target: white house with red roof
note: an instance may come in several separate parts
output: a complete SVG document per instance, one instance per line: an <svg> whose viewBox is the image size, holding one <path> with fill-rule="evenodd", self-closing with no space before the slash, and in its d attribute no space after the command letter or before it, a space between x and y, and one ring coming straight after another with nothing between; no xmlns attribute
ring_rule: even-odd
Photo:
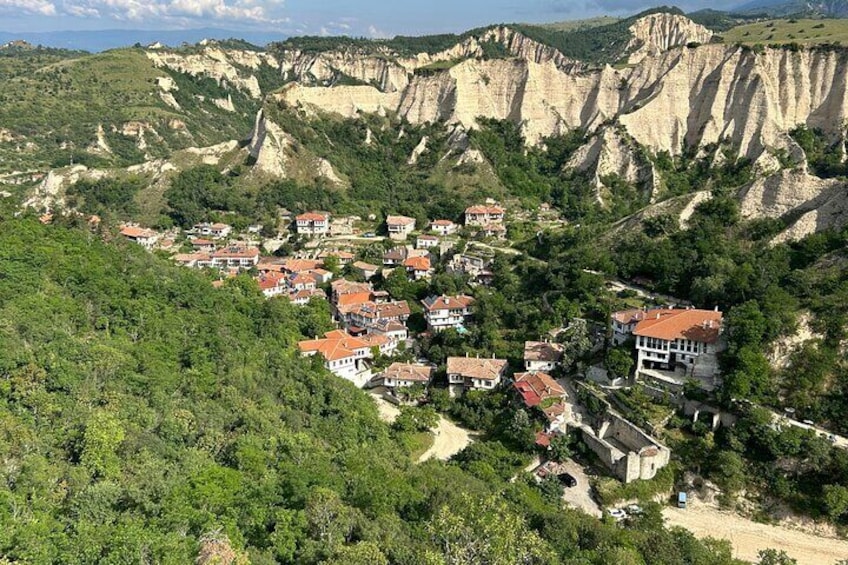
<svg viewBox="0 0 848 565"><path fill-rule="evenodd" d="M211 254L212 265L221 268L227 268L248 269L256 266L259 262L260 252L258 248L254 247L239 245L232 245L216 251Z"/></svg>
<svg viewBox="0 0 848 565"><path fill-rule="evenodd" d="M337 376L347 379L361 387L370 377L370 371L366 361L372 358L372 343L352 336L341 330L334 330L325 334L323 338L302 341L297 344L302 356L320 355L324 360L324 367Z"/></svg>
<svg viewBox="0 0 848 565"><path fill-rule="evenodd" d="M121 230L120 234L128 240L138 244L147 249L151 249L161 237L159 233L153 230L131 225L125 225Z"/></svg>
<svg viewBox="0 0 848 565"><path fill-rule="evenodd" d="M499 206L486 204L488 205L478 205L469 207L465 211L464 217L466 226L486 226L492 224L503 224L505 216L505 209Z"/></svg>
<svg viewBox="0 0 848 565"><path fill-rule="evenodd" d="M389 215L386 219L386 223L389 237L393 240L404 240L415 230L416 220L410 217Z"/></svg>
<svg viewBox="0 0 848 565"><path fill-rule="evenodd" d="M329 231L330 227L330 218L329 214L314 212L309 212L296 216L295 220L296 234L310 237L326 235Z"/></svg>
<svg viewBox="0 0 848 565"><path fill-rule="evenodd" d="M456 296L431 296L423 301L424 311L424 316L430 330L434 332L440 332L448 328L452 328L462 331L471 315L471 307L474 302L472 297L464 295Z"/></svg>
<svg viewBox="0 0 848 565"><path fill-rule="evenodd" d="M645 311L631 333L635 336L637 354L636 379L650 379L664 386L679 389L689 380L694 380L704 389L711 390L718 385L718 368L717 355L724 347L722 336L722 313L717 310L681 309L656 309Z"/></svg>
<svg viewBox="0 0 848 565"><path fill-rule="evenodd" d="M381 376L382 383L386 388L407 387L418 385L427 386L431 381L434 371L434 367L426 365L399 363L394 363L385 369Z"/></svg>
<svg viewBox="0 0 848 565"><path fill-rule="evenodd" d="M443 219L432 220L429 227L431 231L439 235L444 236L452 235L458 231L459 227L457 224L452 221Z"/></svg>
<svg viewBox="0 0 848 565"><path fill-rule="evenodd" d="M406 269L408 277L413 280L420 280L428 278L432 275L433 270L431 264L430 257L419 256L417 257L410 257L403 262L403 267Z"/></svg>
<svg viewBox="0 0 848 565"><path fill-rule="evenodd" d="M449 357L447 361L446 370L449 385L462 385L465 390L491 390L497 387L501 382L506 373L508 362L502 359L469 357Z"/></svg>
<svg viewBox="0 0 848 565"><path fill-rule="evenodd" d="M524 347L524 355L523 355L526 371L540 371L549 372L559 367L563 356L564 348L561 344L556 343L532 341L526 341Z"/></svg>
<svg viewBox="0 0 848 565"><path fill-rule="evenodd" d="M197 235L207 236L216 239L223 239L229 237L232 231L232 227L227 224L218 222L220 223L200 223L193 226L193 232Z"/></svg>

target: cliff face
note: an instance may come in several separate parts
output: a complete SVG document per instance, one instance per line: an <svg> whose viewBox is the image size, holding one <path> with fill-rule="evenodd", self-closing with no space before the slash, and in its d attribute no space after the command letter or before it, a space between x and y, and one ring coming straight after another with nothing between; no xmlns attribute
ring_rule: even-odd
<svg viewBox="0 0 848 565"><path fill-rule="evenodd" d="M655 13L639 19L628 29L633 37L626 49L629 54L629 64L635 64L648 57L656 56L671 49L691 43L709 43L713 36L713 32L707 28L681 15L666 13Z"/></svg>
<svg viewBox="0 0 848 565"><path fill-rule="evenodd" d="M484 61L469 59L433 76L416 76L400 93L385 93L368 86L323 88L294 85L279 94L277 98L291 105L312 106L351 117L359 111L392 110L414 123L444 121L474 128L478 116L509 120L521 125L529 143L536 144L544 137L579 127L592 132L607 120L618 121L636 141L652 150L679 154L688 146L696 147L725 140L739 148L739 155L772 164L766 149L791 148L787 132L802 123L837 137L848 113L846 90L848 83L848 51L766 49L761 53L726 45L708 45L695 48L678 48L656 57L649 57L631 68L576 72L560 70L553 61L538 63L521 59Z"/></svg>

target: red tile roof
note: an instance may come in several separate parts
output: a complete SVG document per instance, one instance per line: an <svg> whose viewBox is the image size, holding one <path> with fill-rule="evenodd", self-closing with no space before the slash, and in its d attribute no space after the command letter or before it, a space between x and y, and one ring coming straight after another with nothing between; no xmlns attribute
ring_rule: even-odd
<svg viewBox="0 0 848 565"><path fill-rule="evenodd" d="M472 297L464 295L459 295L455 296L433 296L428 298L423 301L424 308L428 311L434 311L448 309L463 309L469 307L474 303L474 299Z"/></svg>
<svg viewBox="0 0 848 565"><path fill-rule="evenodd" d="M494 380L503 374L507 366L507 360L495 359L467 357L448 357L446 372L449 374L456 374L470 378L484 380Z"/></svg>
<svg viewBox="0 0 848 565"><path fill-rule="evenodd" d="M154 237L158 235L155 231L148 229L135 226L125 226L120 233L126 237L133 238L149 238Z"/></svg>
<svg viewBox="0 0 848 565"><path fill-rule="evenodd" d="M429 271L431 268L431 263L429 258L425 257L413 257L404 261L403 265L407 268L417 271Z"/></svg>
<svg viewBox="0 0 848 565"><path fill-rule="evenodd" d="M336 330L331 332L326 333L324 339L308 340L297 343L301 353L317 353L321 355L328 361L334 361L356 356L354 350L371 347L369 344L361 339L354 337L340 330Z"/></svg>
<svg viewBox="0 0 848 565"><path fill-rule="evenodd" d="M644 319L638 323L634 331L635 335L670 341L678 339L686 339L703 343L715 343L718 339L722 322L722 313L710 310L684 309L663 309L648 311Z"/></svg>
<svg viewBox="0 0 848 565"><path fill-rule="evenodd" d="M431 380L434 368L430 366L422 365L399 363L392 363L383 373L383 377L386 378L427 383Z"/></svg>
<svg viewBox="0 0 848 565"><path fill-rule="evenodd" d="M306 213L296 216L296 221L308 221L312 222L321 221L327 221L327 215L311 212L313 213Z"/></svg>
<svg viewBox="0 0 848 565"><path fill-rule="evenodd" d="M566 393L562 386L557 383L554 379L545 373L539 372L529 372L515 375L514 387L520 394L526 406L531 407L538 406L547 399L563 397Z"/></svg>
<svg viewBox="0 0 848 565"><path fill-rule="evenodd" d="M466 209L465 214L473 214L477 215L482 214L503 214L505 210L498 206L494 206L479 205L475 206L472 206Z"/></svg>
<svg viewBox="0 0 848 565"><path fill-rule="evenodd" d="M408 217L404 216L393 216L391 215L386 217L386 222L389 227L394 225L401 226L414 225L416 221L415 218Z"/></svg>

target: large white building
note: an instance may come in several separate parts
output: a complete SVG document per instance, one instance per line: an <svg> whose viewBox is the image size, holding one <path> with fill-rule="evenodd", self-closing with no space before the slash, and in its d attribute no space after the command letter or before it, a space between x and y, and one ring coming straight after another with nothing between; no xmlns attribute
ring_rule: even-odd
<svg viewBox="0 0 848 565"><path fill-rule="evenodd" d="M403 216L393 216L391 215L386 218L387 229L390 239L397 240L405 240L415 229L416 222L415 218Z"/></svg>
<svg viewBox="0 0 848 565"><path fill-rule="evenodd" d="M465 390L492 390L499 385L506 372L508 363L506 360L490 358L450 357L447 360L446 371L449 385L462 385Z"/></svg>
<svg viewBox="0 0 848 565"><path fill-rule="evenodd" d="M329 215L320 213L311 212L299 215L295 218L295 222L297 234L311 237L325 235L329 232L330 226L330 220Z"/></svg>
<svg viewBox="0 0 848 565"><path fill-rule="evenodd" d="M471 314L471 307L474 302L474 298L464 295L455 296L432 296L423 301L425 319L431 331L440 332L450 327L461 331Z"/></svg>
<svg viewBox="0 0 848 565"><path fill-rule="evenodd" d="M361 387L371 376L366 362L373 357L370 342L352 336L341 330L335 330L325 334L324 338L299 342L298 346L302 356L322 355L325 368L337 376L344 378Z"/></svg>
<svg viewBox="0 0 848 565"><path fill-rule="evenodd" d="M678 389L692 379L708 391L718 386L718 369L717 354L724 347L721 337L722 313L716 310L680 309L656 309L646 311L632 329L632 334L635 338L637 355L636 379L649 379L660 385Z"/></svg>

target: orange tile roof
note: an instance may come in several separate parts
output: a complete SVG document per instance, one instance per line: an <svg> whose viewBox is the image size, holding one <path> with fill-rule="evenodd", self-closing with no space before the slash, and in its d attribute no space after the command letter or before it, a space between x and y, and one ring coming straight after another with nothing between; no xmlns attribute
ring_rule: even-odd
<svg viewBox="0 0 848 565"><path fill-rule="evenodd" d="M259 248L253 247L231 246L230 247L224 248L217 251L212 254L212 258L220 258L224 259L229 258L251 258L258 257L260 253Z"/></svg>
<svg viewBox="0 0 848 565"><path fill-rule="evenodd" d="M507 361L498 359L463 357L449 357L447 360L447 367L446 372L449 374L457 374L465 377L484 380L494 380L501 376L505 370L507 365Z"/></svg>
<svg viewBox="0 0 848 565"><path fill-rule="evenodd" d="M396 363L391 364L383 373L384 378L421 382L428 383L431 378L434 371L433 367L425 365L421 365L401 363Z"/></svg>
<svg viewBox="0 0 848 565"><path fill-rule="evenodd" d="M159 234L155 231L148 229L135 226L126 226L122 228L120 233L126 237L133 238L149 238L154 237Z"/></svg>
<svg viewBox="0 0 848 565"><path fill-rule="evenodd" d="M296 216L296 221L309 221L313 222L318 221L327 221L327 215L312 212L310 213L306 213Z"/></svg>
<svg viewBox="0 0 848 565"><path fill-rule="evenodd" d="M350 306L362 304L371 301L371 291L367 292L359 292L342 294L338 297L337 304L340 306Z"/></svg>
<svg viewBox="0 0 848 565"><path fill-rule="evenodd" d="M323 262L318 260L304 259L290 259L283 263L283 269L292 273L311 270L315 269L323 265Z"/></svg>
<svg viewBox="0 0 848 565"><path fill-rule="evenodd" d="M403 226L410 225L414 225L416 221L415 218L408 217L404 216L387 216L386 221L387 225L391 226L394 225Z"/></svg>
<svg viewBox="0 0 848 565"><path fill-rule="evenodd" d="M448 220L432 220L431 225L448 227L456 224L452 221Z"/></svg>
<svg viewBox="0 0 848 565"><path fill-rule="evenodd" d="M514 387L519 393L527 406L532 407L537 406L546 400L552 398L562 397L566 394L564 388L551 377L547 374L542 372L529 372L515 375Z"/></svg>
<svg viewBox="0 0 848 565"><path fill-rule="evenodd" d="M409 269L412 269L416 271L429 271L431 267L431 263L429 258L425 257L412 257L404 261L403 265Z"/></svg>
<svg viewBox="0 0 848 565"><path fill-rule="evenodd" d="M686 339L703 343L713 343L718 340L722 321L722 313L710 310L684 309L660 309L648 311L644 319L638 323L634 331L635 335L671 341L678 339Z"/></svg>
<svg viewBox="0 0 848 565"><path fill-rule="evenodd" d="M464 295L458 295L456 296L433 296L426 299L423 302L425 310L430 311L434 311L448 309L461 309L469 307L474 303L474 298Z"/></svg>
<svg viewBox="0 0 848 565"><path fill-rule="evenodd" d="M355 349L369 348L370 344L358 338L353 337L341 330L336 330L326 333L323 339L309 340L299 342L298 347L302 353L316 353L320 354L328 361L333 361L355 356Z"/></svg>
<svg viewBox="0 0 848 565"><path fill-rule="evenodd" d="M353 262L352 267L359 269L363 271L378 271L381 267L374 265L361 261L358 261L354 263Z"/></svg>
<svg viewBox="0 0 848 565"><path fill-rule="evenodd" d="M472 206L466 209L465 214L504 214L504 209L498 206L492 206L478 205L476 206Z"/></svg>

